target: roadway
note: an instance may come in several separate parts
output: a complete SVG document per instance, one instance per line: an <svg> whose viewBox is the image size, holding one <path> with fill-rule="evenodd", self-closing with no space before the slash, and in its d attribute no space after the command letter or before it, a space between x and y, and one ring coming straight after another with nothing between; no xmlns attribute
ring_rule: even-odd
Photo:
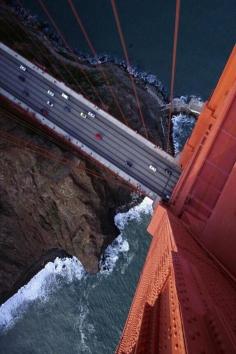
<svg viewBox="0 0 236 354"><path fill-rule="evenodd" d="M103 111L64 85L62 90L61 84L55 79L43 74L42 70L35 71L35 66L18 55L12 55L11 51L6 51L5 46L0 44L0 86L6 91L24 103L34 111L45 116L50 121L70 135L95 152L104 159L117 167L153 192L162 197L170 196L180 174L180 170L173 159L168 155L153 146L142 137L132 131L120 122L116 124L113 119L108 119L108 114ZM87 115L89 111L95 114L95 119ZM68 100L62 97L62 92L69 96ZM48 93L48 89L55 94L52 98ZM156 173L148 167L151 165L156 168ZM25 67L26 71L20 70L20 64ZM54 104L51 108L47 103L48 100ZM82 112L88 116L84 119L80 114ZM98 133L101 140L95 139ZM132 166L128 166L127 161L131 162Z"/></svg>

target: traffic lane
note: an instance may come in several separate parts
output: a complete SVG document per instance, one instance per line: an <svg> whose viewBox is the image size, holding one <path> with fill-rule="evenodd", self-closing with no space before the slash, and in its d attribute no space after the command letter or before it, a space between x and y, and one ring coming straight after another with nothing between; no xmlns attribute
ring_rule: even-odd
<svg viewBox="0 0 236 354"><path fill-rule="evenodd" d="M134 175L133 171L134 173L134 168L131 172L132 172L132 176L139 180L139 181L142 180L143 182L144 173L145 172L141 171L141 177L139 174L137 177L137 172L136 170ZM153 188L151 189L153 189L157 190L156 188L158 183L156 182L158 181L155 181L155 185L151 187ZM150 176L148 176L148 178L145 183L146 186L147 184L148 179L149 181L148 185L150 186ZM120 169L126 171L128 170L126 170L127 166L122 166L124 167ZM88 145L92 146L90 145L92 144L88 144L87 140L85 143L85 145L89 146ZM163 186L161 186L158 190L159 191L161 190ZM104 154L100 153L101 155L105 155L103 151L103 153ZM58 122L54 122L57 124L58 126ZM66 128L63 129L68 131L68 129L64 129ZM80 136L80 139L81 140L84 140L82 139L81 138ZM109 160L111 159L107 158L109 162ZM130 174L130 169L129 168L129 172ZM64 124L63 127L65 127ZM95 148L94 150L96 150ZM32 104L31 105L32 107Z"/></svg>
<svg viewBox="0 0 236 354"><path fill-rule="evenodd" d="M47 87L47 84L46 85Z"/></svg>
<svg viewBox="0 0 236 354"><path fill-rule="evenodd" d="M167 179L169 179L168 175L163 176L150 170L146 162L147 157L144 157L143 161L141 160L139 155L135 153L132 146L130 149L132 151L132 155L127 153L128 149L129 143L128 141L126 145L117 146L107 134L104 134L102 141L99 142L99 148L105 148L105 152L109 151L117 161L120 161L127 169L127 161L133 161L132 169L139 173L145 175L149 180L153 180L153 183L160 184L162 181L162 185L166 183ZM60 119L60 121L78 132L79 128L78 128L76 120L70 119L70 121L63 122L63 115L61 118L58 112L56 119ZM81 129L82 128L80 125L80 133L84 137L88 134L88 139L92 136L94 136L94 131L89 132L87 126L85 130ZM176 184L176 180L172 181L172 178L169 182L170 185L173 186ZM163 173L164 175L164 170Z"/></svg>
<svg viewBox="0 0 236 354"><path fill-rule="evenodd" d="M43 81L45 84L45 89L49 89L53 92L58 93L61 97L62 90L58 88L55 84L53 84L41 75L29 67L27 67L27 69L25 73L27 73L26 76L30 74L36 78ZM102 119L103 120L105 120L105 126L101 127L106 130L111 123L113 125L112 129L116 129L117 127L121 132L123 136L125 133L122 129L116 126L107 119L103 117L100 113L96 112L94 113ZM14 66L17 66L17 71L19 71L19 65L22 63L17 58L13 57L9 57L9 59L11 59ZM177 178L179 177L180 173L180 171L176 171L176 166L169 163L169 166L172 171L173 174L177 173ZM74 96L70 96L70 105L73 104L73 100L75 105L78 105L78 99L73 97ZM91 109L86 106L81 102L80 103L80 110L82 105L82 107L83 112L88 112L88 109ZM143 149L147 149L148 147L144 144L141 143L141 148ZM131 139L136 139L129 135L128 136L125 137ZM164 157L160 156L158 161L160 162L163 158ZM162 162L166 163L166 159ZM155 164L154 160L151 164ZM56 79L52 78L54 79L56 84ZM152 157L155 158L155 156Z"/></svg>
<svg viewBox="0 0 236 354"><path fill-rule="evenodd" d="M118 150L116 145L108 146L105 142L106 137L104 137L103 141L100 141L99 148L93 149L97 152L102 156L104 156L109 162L111 156L113 160L120 163L122 166L121 170L128 170L133 172L137 178L141 176L149 181L149 183L153 182L153 186L161 185L162 188L165 185L168 178L162 181L160 177L157 173L151 179L148 168L146 168L146 162L143 167L140 163L140 160L137 156L137 159L133 158L134 162L132 168L127 167L126 160L128 157L119 159L120 155L123 155L127 152L124 150ZM63 119L59 121L55 121L55 124L59 125L60 123L64 126L69 127L72 131L76 131L82 141L82 137L84 138L87 131L78 133L78 129L75 128L75 125L69 124L69 126L67 122L63 124ZM92 144L86 140L86 143L89 147ZM170 186L171 187L176 184L169 182ZM109 155L106 154L109 153Z"/></svg>
<svg viewBox="0 0 236 354"><path fill-rule="evenodd" d="M147 155L145 158L145 162L148 158L148 157ZM35 92L36 95L38 92L38 85L37 88L37 92ZM132 148L132 154L134 154L134 150ZM44 92L43 94L43 101L44 99ZM150 176L149 174L149 179L151 175L152 177L152 172ZM176 183L176 181L173 182ZM53 108L52 111L53 113ZM143 169L142 172L143 174ZM156 174L155 177L156 179Z"/></svg>
<svg viewBox="0 0 236 354"><path fill-rule="evenodd" d="M149 182L143 179L141 175L138 180L138 182L143 184L143 185L147 187L151 190L155 191L160 194L161 191L162 193L163 188L153 188L153 186L151 186ZM137 177L132 174L134 173L129 173L131 172L125 169L125 172L128 172L130 176L133 176L134 178ZM70 133L73 137L73 135L77 136L74 133L74 131L70 131ZM121 170L122 170L121 166L119 166ZM113 162L114 164L114 161L110 161ZM68 132L68 129L67 130ZM117 163L116 164L117 166Z"/></svg>

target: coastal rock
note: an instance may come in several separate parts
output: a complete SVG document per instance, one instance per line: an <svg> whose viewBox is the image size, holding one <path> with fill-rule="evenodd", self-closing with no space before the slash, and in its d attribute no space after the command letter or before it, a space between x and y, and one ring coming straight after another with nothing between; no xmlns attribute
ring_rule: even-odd
<svg viewBox="0 0 236 354"><path fill-rule="evenodd" d="M0 304L15 292L48 262L58 256L77 256L87 271L94 273L98 271L102 253L118 234L118 230L114 224L114 216L119 208L130 208L132 201L131 191L113 176L82 156L76 155L40 134L35 127L30 130L25 127L24 114L15 112L13 107L4 108L0 106L0 283ZM26 23L20 23L15 13L3 6L0 9L0 40L58 78L58 72L64 74L65 82L72 88L79 91L66 73L65 68L73 73L73 77L78 80L88 99L100 106L91 88L81 75L81 68L86 72L104 102L104 108L121 121L125 117L130 127L144 135L144 129L140 120L129 74L126 69L112 63L101 64L109 81L104 80L100 67L89 64L80 60L75 60L74 56L55 46L39 30L37 21L30 22L28 16ZM159 110L164 97L161 91L134 76L137 86L137 91L150 139L162 148L165 146L167 121L163 121ZM124 114L122 116L111 94L111 87Z"/></svg>
<svg viewBox="0 0 236 354"><path fill-rule="evenodd" d="M4 301L11 294L32 277L45 263L59 255L74 255L80 259L88 272L97 272L101 254L104 249L118 234L118 230L114 224L114 216L116 212L116 208L123 205L131 200L130 191L122 187L111 176L108 180L106 173L98 171L97 167L81 158L76 157L44 138L14 122L8 112L0 109L0 124L2 128L0 140L0 278L0 302ZM22 146L25 141L29 142L28 148Z"/></svg>

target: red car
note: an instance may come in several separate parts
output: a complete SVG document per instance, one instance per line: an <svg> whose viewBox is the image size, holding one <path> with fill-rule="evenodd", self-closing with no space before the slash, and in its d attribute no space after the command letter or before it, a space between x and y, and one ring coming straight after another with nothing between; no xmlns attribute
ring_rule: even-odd
<svg viewBox="0 0 236 354"><path fill-rule="evenodd" d="M50 114L49 113L45 108L41 108L43 109L40 109L40 113L44 116L46 117Z"/></svg>
<svg viewBox="0 0 236 354"><path fill-rule="evenodd" d="M102 135L100 133L96 133L95 136L96 140L102 140Z"/></svg>

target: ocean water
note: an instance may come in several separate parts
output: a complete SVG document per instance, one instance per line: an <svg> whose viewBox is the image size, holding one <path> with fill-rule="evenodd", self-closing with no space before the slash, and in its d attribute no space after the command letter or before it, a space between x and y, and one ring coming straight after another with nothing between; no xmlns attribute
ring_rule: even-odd
<svg viewBox="0 0 236 354"><path fill-rule="evenodd" d="M125 214L115 216L121 234L107 250L101 264L101 272L93 276L86 274L80 262L76 258L62 260L58 259L50 263L30 281L27 285L0 307L0 354L78 354L82 353L103 354L113 354L126 319L135 289L147 252L151 240L146 231L151 215L151 203L146 199L141 205ZM175 95L193 94L206 99L214 87L235 41L236 35L235 21L236 11L236 0L202 0L194 1L182 0L179 47L178 51ZM175 0L132 0L128 1L116 0L132 64L136 65L142 71L156 75L169 90ZM74 0L86 28L98 53L105 53L118 58L123 57L114 23L110 2L106 0ZM61 0L54 1L44 0L53 16L72 46L82 52L89 52L86 44L67 5L67 1ZM190 131L194 123L190 117L176 116L174 120L174 137L176 152L180 150L183 144L181 130ZM24 4L43 19L43 15L35 0L22 0Z"/></svg>
<svg viewBox="0 0 236 354"><path fill-rule="evenodd" d="M201 97L205 100L210 94L216 83L235 42L236 32L235 20L236 16L236 0L181 0L181 6L179 36L177 58L175 92L176 96L193 94ZM142 70L156 75L162 81L168 92L170 83L175 5L175 0L127 0L116 0L118 10L131 62ZM113 16L110 0L73 0L86 30L95 48L98 53L106 53L122 59L123 55ZM58 26L71 46L84 53L91 53L66 0L43 0ZM27 0L21 0L27 8L31 10L32 14L38 14L41 19L47 19L37 1Z"/></svg>
<svg viewBox="0 0 236 354"><path fill-rule="evenodd" d="M146 197L141 204L125 213L116 215L115 222L120 230L120 234L114 242L106 250L100 273L92 276L86 273L77 258L58 260L48 263L27 285L0 307L0 354L68 354L77 354L81 353L104 354L113 353L118 342L145 258L151 239L146 230L152 211L152 202Z"/></svg>

